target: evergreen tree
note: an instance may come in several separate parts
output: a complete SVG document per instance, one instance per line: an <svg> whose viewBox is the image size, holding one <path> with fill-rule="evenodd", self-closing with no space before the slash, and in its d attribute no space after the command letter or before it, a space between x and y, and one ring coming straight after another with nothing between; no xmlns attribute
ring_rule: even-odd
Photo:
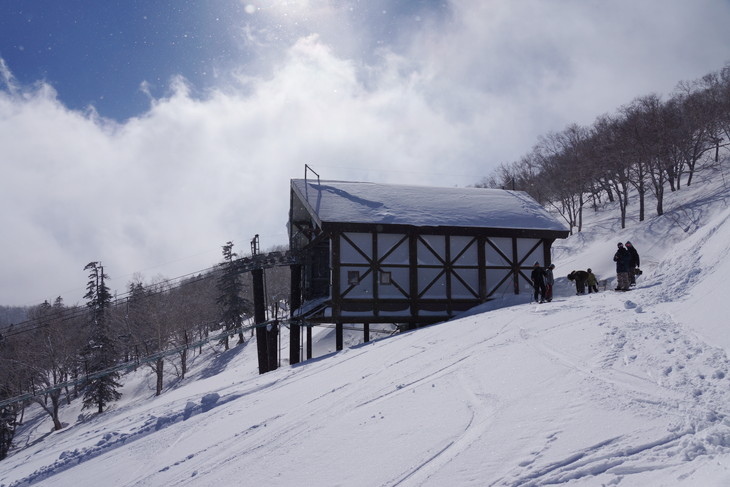
<svg viewBox="0 0 730 487"><path fill-rule="evenodd" d="M14 404L13 404L0 407L0 460L4 459L7 455L12 445L13 438L15 433L16 420L17 416L17 406ZM5 394L0 393L0 399L4 398Z"/></svg>
<svg viewBox="0 0 730 487"><path fill-rule="evenodd" d="M83 400L83 409L97 407L99 413L103 412L104 408L108 403L119 399L121 395L117 389L122 385L118 382L119 372L107 372L116 362L116 355L115 344L110 334L107 317L111 303L111 294L104 281L108 278L99 262L91 262L84 269L89 271L89 281L87 285L87 292L84 297L87 301L87 306L89 310L89 339L84 351L86 361L87 373L90 377L86 384Z"/></svg>
<svg viewBox="0 0 730 487"><path fill-rule="evenodd" d="M224 260L222 264L223 270L218 280L217 284L219 295L217 302L221 307L221 320L226 330L233 330L241 327L243 314L247 312L249 308L248 304L243 297L243 284L241 276L234 259L238 255L232 251L234 244L229 241L222 248L222 252ZM228 334L220 341L226 350L229 348L228 341ZM244 340L242 329L239 333L239 340L238 344L242 344Z"/></svg>

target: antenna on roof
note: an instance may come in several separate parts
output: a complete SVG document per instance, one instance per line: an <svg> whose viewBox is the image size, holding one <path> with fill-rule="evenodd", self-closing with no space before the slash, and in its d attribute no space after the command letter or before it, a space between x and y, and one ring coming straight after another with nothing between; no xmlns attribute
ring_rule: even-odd
<svg viewBox="0 0 730 487"><path fill-rule="evenodd" d="M259 233L258 235L257 233L251 241L251 252L252 256L255 256L259 254Z"/></svg>
<svg viewBox="0 0 730 487"><path fill-rule="evenodd" d="M307 164L305 164L305 184L306 186L307 178L307 172L310 171L316 175L317 177L317 183L319 186L320 182L320 178L319 174L315 171Z"/></svg>

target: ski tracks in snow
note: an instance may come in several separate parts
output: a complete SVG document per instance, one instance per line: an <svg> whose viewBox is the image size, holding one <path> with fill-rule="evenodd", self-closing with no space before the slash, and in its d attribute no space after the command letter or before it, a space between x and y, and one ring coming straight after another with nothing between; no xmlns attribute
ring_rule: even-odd
<svg viewBox="0 0 730 487"><path fill-rule="evenodd" d="M410 485L422 485L436 472L440 470L469 448L477 441L479 441L494 421L494 417L498 408L499 400L495 395L477 392L479 386L468 379L463 375L459 373L458 380L462 392L467 402L471 414L470 419L463 431L446 442L444 446L418 464L409 466L404 473L394 480L382 485L390 487Z"/></svg>
<svg viewBox="0 0 730 487"><path fill-rule="evenodd" d="M603 339L595 348L595 356L587 359L544 340L538 327L520 328L520 336L536 352L564 365L569 370L584 375L588 389L603 406L626 410L637 416L667 421L665 432L657 431L657 440L647 442L645 436L620 435L576 451L560 460L540 463L532 459L523 462L509 474L490 485L514 487L557 484L573 481L595 485L599 480L604 485L616 485L626 477L689 462L701 457L730 452L730 363L724 351L701 341L691 332L683 329L667 315L651 312L651 305L657 297L654 291L636 290L628 301L621 295L606 295L606 307L596 309L601 316L595 325L603 329ZM618 318L622 326L611 325L611 316L616 313L634 313L634 319ZM549 449L552 440L549 434L544 449Z"/></svg>

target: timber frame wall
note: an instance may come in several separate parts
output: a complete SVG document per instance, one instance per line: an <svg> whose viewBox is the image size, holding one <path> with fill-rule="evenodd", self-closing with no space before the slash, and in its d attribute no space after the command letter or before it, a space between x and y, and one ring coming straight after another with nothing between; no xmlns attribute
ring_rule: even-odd
<svg viewBox="0 0 730 487"><path fill-rule="evenodd" d="M311 323L405 323L410 328L445 320L476 305L501 296L533 291L528 276L535 261L546 267L550 262L550 248L556 237L540 231L489 229L439 228L353 224L331 225L306 247L301 250L304 257L300 288L303 292L303 304L312 300L326 298L326 306L305 318Z"/></svg>

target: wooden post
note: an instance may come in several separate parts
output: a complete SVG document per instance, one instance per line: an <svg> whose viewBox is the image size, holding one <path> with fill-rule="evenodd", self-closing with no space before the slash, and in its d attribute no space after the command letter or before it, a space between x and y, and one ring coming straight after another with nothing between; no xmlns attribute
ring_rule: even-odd
<svg viewBox="0 0 730 487"><path fill-rule="evenodd" d="M516 238L512 237L512 264L513 280L513 284L514 294L519 294L520 289L519 282L520 270L518 253L517 242Z"/></svg>
<svg viewBox="0 0 730 487"><path fill-rule="evenodd" d="M364 323L363 326L364 338L364 342L366 342L366 343L370 341L370 332L369 323Z"/></svg>
<svg viewBox="0 0 730 487"><path fill-rule="evenodd" d="M306 330L306 338L307 342L306 347L306 356L308 360L312 358L312 327L307 325Z"/></svg>
<svg viewBox="0 0 730 487"><path fill-rule="evenodd" d="M253 288L254 310L254 324L260 325L266 321L265 316L264 288L263 275L263 269L255 269L250 272L252 272ZM256 326L256 331L259 373L262 374L269 371L268 349L267 331L265 326Z"/></svg>
<svg viewBox="0 0 730 487"><path fill-rule="evenodd" d="M267 336L267 350L268 372L278 368L278 341L279 327L278 320L266 326Z"/></svg>
<svg viewBox="0 0 730 487"><path fill-rule="evenodd" d="M408 329L411 329L415 328L414 323L417 322L420 311L419 306L420 302L419 297L418 272L418 261L417 257L418 245L418 235L413 229L409 233L409 295L410 318L408 322Z"/></svg>
<svg viewBox="0 0 730 487"><path fill-rule="evenodd" d="M487 287L486 266L486 238L481 236L477 238L478 248L477 246L478 254L478 265L479 293L481 302L486 302L488 293Z"/></svg>
<svg viewBox="0 0 730 487"><path fill-rule="evenodd" d="M293 315L301 306L301 283L302 267L300 264L290 265L291 284L290 289L291 294L290 299L291 319ZM289 360L292 365L300 362L300 342L301 328L298 321L291 320L290 325L290 355Z"/></svg>
<svg viewBox="0 0 730 487"><path fill-rule="evenodd" d="M343 324L344 323L340 322L336 324L336 350L339 351L343 350Z"/></svg>

